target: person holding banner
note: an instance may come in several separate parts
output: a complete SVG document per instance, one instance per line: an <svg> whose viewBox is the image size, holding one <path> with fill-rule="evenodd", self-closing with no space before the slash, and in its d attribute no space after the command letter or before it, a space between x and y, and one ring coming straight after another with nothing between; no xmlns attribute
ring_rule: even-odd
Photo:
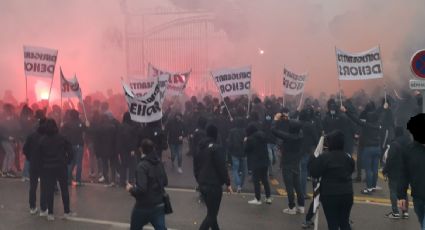
<svg viewBox="0 0 425 230"><path fill-rule="evenodd" d="M316 158L314 157L310 158L309 167L312 178L321 178L320 185L320 199L327 221L329 230L351 230L350 221L350 215L353 204L353 193L352 174L354 171L354 161L350 155L344 152L344 134L338 130L327 135L325 139L325 145L329 150Z"/></svg>

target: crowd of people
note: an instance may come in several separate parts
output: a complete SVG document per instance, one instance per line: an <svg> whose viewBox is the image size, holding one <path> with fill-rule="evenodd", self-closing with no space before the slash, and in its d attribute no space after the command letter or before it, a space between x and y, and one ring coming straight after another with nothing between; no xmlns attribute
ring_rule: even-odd
<svg viewBox="0 0 425 230"><path fill-rule="evenodd" d="M393 219L408 218L406 195L407 185L411 185L415 204L421 204L415 210L424 226L424 176L416 174L424 170L415 159L424 159L425 153L423 139L417 139L418 133L412 125L408 126L409 119L421 111L422 103L420 95L413 96L407 92L400 97L372 98L361 90L351 98L343 98L335 96L305 99L301 107L293 100L287 100L284 105L281 98L273 96L262 98L253 96L251 101L246 97L226 98L222 101L207 94L202 100L192 97L183 103L177 97L163 103L163 120L146 124L137 123L131 120L130 113L125 111L125 101L119 102L118 97L112 97L107 101L92 100L89 96L84 101L86 111L82 110L81 104L74 107L54 105L50 108L38 105L0 103L3 109L0 125L1 150L0 157L2 177L17 177L22 170L22 180L30 180L29 202L31 214L37 214L36 193L39 177L41 186L39 214L53 220L53 198L55 189L59 183L66 218L73 215L69 203L68 185L83 186L83 160L87 153L89 161L89 177L108 187L120 186L127 189L136 199L131 221L132 229L138 229L149 221L158 229L165 229L163 199L164 187L169 183L163 165L167 158L162 153L169 148L171 155L170 165L183 175L183 154L193 157L193 173L201 196L207 207L207 215L199 229L219 229L217 220L224 184L228 192L240 192L247 188L247 177L251 176L255 197L247 203L253 205L272 204L270 184L269 180L276 168L280 169L288 197L288 207L282 211L290 215L305 214L305 200L311 198L307 193L308 178L321 179L321 200L328 222L329 229L351 229L349 219L353 198L353 181L365 183L362 194L369 195L380 189L377 185L379 169L387 177L391 196L392 210L386 217ZM317 158L312 157L321 136L325 136L325 153ZM310 207L303 228L312 227L312 207ZM183 153L183 146L187 141L188 151ZM261 199L261 184L264 188L265 196ZM22 168L21 153L26 157ZM408 147L413 151L404 154ZM139 220L138 216L150 216ZM415 138L407 132L407 127ZM415 172L408 171L415 167Z"/></svg>

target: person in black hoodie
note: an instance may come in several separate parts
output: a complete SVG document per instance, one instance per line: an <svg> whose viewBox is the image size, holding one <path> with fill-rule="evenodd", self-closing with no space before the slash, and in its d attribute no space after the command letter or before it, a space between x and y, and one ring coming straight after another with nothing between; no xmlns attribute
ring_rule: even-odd
<svg viewBox="0 0 425 230"><path fill-rule="evenodd" d="M76 178L77 186L81 186L83 185L81 180L82 176L82 171L84 147L83 135L86 130L86 125L80 120L79 116L79 112L73 109L74 110L69 110L67 119L66 119L62 128L61 129L61 134L71 143L74 153L73 160L68 167L68 182L70 186L72 184L73 172L75 167L77 167L76 172Z"/></svg>
<svg viewBox="0 0 425 230"><path fill-rule="evenodd" d="M29 169L30 187L29 192L29 196L30 214L35 215L38 211L36 207L36 193L38 185L38 180L40 179L41 169L41 160L39 155L38 148L40 140L45 134L45 128L46 118L40 118L36 131L32 133L27 137L23 147L23 152L26 158L30 165ZM41 201L41 192L40 194L40 203Z"/></svg>
<svg viewBox="0 0 425 230"><path fill-rule="evenodd" d="M141 160L137 166L136 173L136 181L134 185L127 183L126 190L137 200L131 215L131 221L130 230L142 230L144 225L151 223L155 230L166 230L165 222L164 201L163 203L164 191L164 187L168 185L168 179L163 165L159 157L155 151L154 143L148 139L144 139L141 144L141 148L142 156Z"/></svg>
<svg viewBox="0 0 425 230"><path fill-rule="evenodd" d="M123 116L123 122L119 125L116 137L116 152L118 153L120 160L120 180L119 185L125 188L127 179L129 183L134 183L135 170L137 163L136 155L137 147L139 139L138 134L138 129L135 123L131 119L130 113L126 112Z"/></svg>
<svg viewBox="0 0 425 230"><path fill-rule="evenodd" d="M343 105L340 110L345 113L346 113L349 118L358 125L363 128L362 133L363 144L362 156L363 166L366 172L366 188L361 191L362 193L367 195L370 194L376 190L378 175L378 170L379 162L381 154L380 139L380 134L382 127L380 124L378 114L380 113L376 111L367 113L366 121L363 121L358 118L350 111L347 112L347 110ZM384 110L388 110L388 105L384 103Z"/></svg>
<svg viewBox="0 0 425 230"><path fill-rule="evenodd" d="M403 134L403 128L396 126L395 133L396 138L392 141L388 147L387 154L384 154L385 165L382 172L384 176L388 179L388 185L390 192L390 196L392 211L385 216L392 219L408 218L408 213L404 211L400 214L398 207L397 200L397 188L400 178L401 169L401 165L402 149L406 146L411 142L409 137Z"/></svg>
<svg viewBox="0 0 425 230"><path fill-rule="evenodd" d="M229 134L227 140L227 145L228 151L231 156L232 162L232 172L234 184L237 188L237 192L240 193L243 187L245 179L245 175L247 170L247 163L246 154L243 148L245 134L243 126L244 126L244 122L242 118L235 118L235 127L229 130Z"/></svg>
<svg viewBox="0 0 425 230"><path fill-rule="evenodd" d="M246 136L244 140L244 150L247 156L248 168L252 173L253 180L255 193L255 198L247 203L251 204L258 205L262 204L261 199L261 188L260 181L263 185L265 190L266 197L265 202L270 205L272 201L271 198L270 186L268 178L268 171L269 161L267 145L267 141L266 134L262 131L258 129L256 123L250 123L246 130Z"/></svg>
<svg viewBox="0 0 425 230"><path fill-rule="evenodd" d="M407 128L413 136L414 141L405 147L402 152L401 169L400 181L399 181L397 194L399 206L402 210L407 211L407 191L410 184L413 200L414 208L421 225L421 230L425 229L425 167L422 165L425 161L425 137L423 129L425 126L425 114L421 113L411 118L407 124Z"/></svg>
<svg viewBox="0 0 425 230"><path fill-rule="evenodd" d="M209 125L206 130L206 137L200 142L198 154L194 156L195 176L199 185L199 189L202 197L207 207L207 215L203 221L199 229L202 230L209 230L207 229L219 230L217 219L223 192L222 187L225 183L227 187L227 192L232 193L232 190L226 164L225 152L221 146L217 144L218 132L217 126Z"/></svg>
<svg viewBox="0 0 425 230"><path fill-rule="evenodd" d="M298 213L303 214L305 210L304 209L304 204L305 202L303 194L300 187L301 186L300 179L300 168L301 150L302 140L303 136L301 132L301 124L297 122L293 121L288 121L287 126L288 132L285 131L279 128L278 123L274 124L276 125L272 130L273 135L282 140L281 151L282 156L281 160L283 180L288 194L288 208L282 211L287 214L294 215ZM295 197L294 190L296 191L297 197L297 201L298 207L295 207Z"/></svg>
<svg viewBox="0 0 425 230"><path fill-rule="evenodd" d="M325 144L328 148L328 151L316 158L312 157L309 163L309 167L312 177L317 178L321 178L320 185L320 199L327 221L329 230L350 230L351 228L349 219L351 210L353 203L353 195L352 174L354 171L354 161L349 154L344 152L344 134L338 130L327 135L325 139Z"/></svg>
<svg viewBox="0 0 425 230"><path fill-rule="evenodd" d="M192 151L193 161L193 166L194 174L196 181L198 181L197 174L196 172L200 170L197 167L200 165L195 164L195 159L200 152L200 144L203 139L205 139L206 135L206 133L205 129L207 122L207 118L200 116L197 122L197 127L190 136L190 137L192 140L193 147Z"/></svg>
<svg viewBox="0 0 425 230"><path fill-rule="evenodd" d="M166 128L166 134L168 138L168 143L170 148L172 165L174 169L174 162L177 158L178 173L182 174L182 153L183 139L187 134L187 132L182 119L182 114L178 113L177 113L174 118L170 119L167 123Z"/></svg>
<svg viewBox="0 0 425 230"><path fill-rule="evenodd" d="M71 215L69 198L67 165L72 161L73 152L72 145L63 136L58 133L58 128L56 122L52 119L47 119L45 126L45 136L41 138L40 143L37 150L41 161L41 192L42 196L40 216L47 216L47 220L54 220L53 212L54 198L54 191L56 182L59 182L61 193L64 209L64 216L65 218Z"/></svg>

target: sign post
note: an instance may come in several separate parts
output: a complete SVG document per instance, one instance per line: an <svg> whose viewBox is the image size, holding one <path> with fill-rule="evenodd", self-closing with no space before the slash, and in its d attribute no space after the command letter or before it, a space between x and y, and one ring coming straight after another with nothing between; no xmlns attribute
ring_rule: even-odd
<svg viewBox="0 0 425 230"><path fill-rule="evenodd" d="M422 112L425 113L425 48L424 50L420 50L418 51L412 56L411 61L411 69L413 73L416 77L418 79L414 79L410 80L409 85L412 90L420 90L422 95Z"/></svg>

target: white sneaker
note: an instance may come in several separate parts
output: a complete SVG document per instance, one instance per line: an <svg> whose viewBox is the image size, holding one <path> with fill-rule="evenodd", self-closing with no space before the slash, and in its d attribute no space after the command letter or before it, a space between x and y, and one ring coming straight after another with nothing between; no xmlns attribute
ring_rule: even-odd
<svg viewBox="0 0 425 230"><path fill-rule="evenodd" d="M41 217L45 217L48 216L48 210L42 211L40 210L39 216Z"/></svg>
<svg viewBox="0 0 425 230"><path fill-rule="evenodd" d="M283 213L291 215L296 215L297 214L297 210L294 206L294 208L290 209L292 208L287 208L283 210Z"/></svg>
<svg viewBox="0 0 425 230"><path fill-rule="evenodd" d="M256 205L260 205L263 203L261 201L254 198L253 200L249 201L248 200L248 204Z"/></svg>
<svg viewBox="0 0 425 230"><path fill-rule="evenodd" d="M382 187L378 186L375 187L371 189L374 190L378 191L382 190Z"/></svg>
<svg viewBox="0 0 425 230"><path fill-rule="evenodd" d="M179 174L182 174L183 172L182 168L178 168L178 170L177 170Z"/></svg>
<svg viewBox="0 0 425 230"><path fill-rule="evenodd" d="M266 198L265 201L266 204L272 204L272 198Z"/></svg>
<svg viewBox="0 0 425 230"><path fill-rule="evenodd" d="M297 213L304 214L305 212L305 208L303 207L297 207L296 209Z"/></svg>
<svg viewBox="0 0 425 230"><path fill-rule="evenodd" d="M101 176L98 180L99 183L103 183L105 181L105 177Z"/></svg>
<svg viewBox="0 0 425 230"><path fill-rule="evenodd" d="M104 187L115 187L115 183L113 181L112 183L104 185Z"/></svg>
<svg viewBox="0 0 425 230"><path fill-rule="evenodd" d="M74 212L70 212L68 213L64 213L62 220L63 219L67 219L71 217L75 217L77 214Z"/></svg>
<svg viewBox="0 0 425 230"><path fill-rule="evenodd" d="M37 214L38 210L37 208L31 208L30 210L30 214L33 215Z"/></svg>
<svg viewBox="0 0 425 230"><path fill-rule="evenodd" d="M47 214L47 220L50 221L54 221L55 219L54 215L49 214L48 216Z"/></svg>

